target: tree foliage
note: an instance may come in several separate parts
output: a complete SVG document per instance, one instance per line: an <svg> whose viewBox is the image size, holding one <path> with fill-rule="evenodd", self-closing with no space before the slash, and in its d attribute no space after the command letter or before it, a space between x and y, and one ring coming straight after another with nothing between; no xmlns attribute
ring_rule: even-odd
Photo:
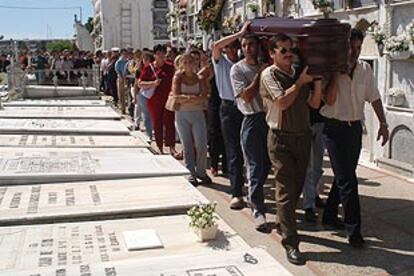
<svg viewBox="0 0 414 276"><path fill-rule="evenodd" d="M49 42L46 47L48 51L62 51L66 49L70 51L72 51L76 49L76 47L72 41L67 40L63 40L61 41L57 41Z"/></svg>

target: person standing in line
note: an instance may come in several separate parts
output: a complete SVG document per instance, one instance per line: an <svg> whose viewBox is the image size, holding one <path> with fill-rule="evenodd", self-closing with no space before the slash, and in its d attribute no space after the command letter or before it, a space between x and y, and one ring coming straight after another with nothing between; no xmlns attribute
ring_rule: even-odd
<svg viewBox="0 0 414 276"><path fill-rule="evenodd" d="M303 207L305 211L305 221L312 223L316 223L317 217L315 213L315 208L324 208L325 204L319 196L320 185L322 186L321 182L323 173L323 159L325 148L322 137L323 135L324 124L323 117L319 113L319 109L312 109L311 107L310 111L311 129L312 133L311 150L309 162L305 181L303 189Z"/></svg>
<svg viewBox="0 0 414 276"><path fill-rule="evenodd" d="M110 51L104 51L103 54L104 54L104 58L102 60L100 65L100 69L102 76L103 80L104 92L105 95L111 95L110 90L109 78L108 74L108 70L112 55L112 52Z"/></svg>
<svg viewBox="0 0 414 276"><path fill-rule="evenodd" d="M172 80L175 73L174 66L165 61L166 48L162 45L156 45L154 48L154 53L155 59L151 66L145 66L140 75L141 80L156 81L156 87L153 96L148 100L147 105L152 120L155 138L158 149L162 155L164 152L164 143L169 149L172 156L177 157L179 155L175 149L175 136L174 117L174 113L164 108L169 94L171 92Z"/></svg>
<svg viewBox="0 0 414 276"><path fill-rule="evenodd" d="M139 92L140 89L138 85L138 80L143 66L142 59L142 54L141 50L138 49L134 51L133 59L130 60L128 64L128 70L131 75L131 78L133 78L131 86L132 102L134 106L133 116L134 122L133 129L135 130L139 130L140 128L140 124L143 119L141 107L138 102Z"/></svg>
<svg viewBox="0 0 414 276"><path fill-rule="evenodd" d="M119 103L119 107L121 110L122 114L126 114L126 89L127 85L126 80L127 73L128 53L126 49L121 49L121 55L120 57L115 64L115 70L117 74L118 94Z"/></svg>
<svg viewBox="0 0 414 276"><path fill-rule="evenodd" d="M185 165L190 172L189 182L196 187L199 184L197 178L200 179L202 184L211 184L212 181L206 172L207 164L207 132L206 121L203 110L208 100L209 89L207 78L201 79L194 71L195 60L191 54L184 54L179 61L179 69L175 75L173 81L173 86L172 91L179 107L175 114L175 124L179 134L180 139L182 143L184 152L184 161Z"/></svg>
<svg viewBox="0 0 414 276"><path fill-rule="evenodd" d="M217 86L221 100L220 111L221 124L223 135L228 165L228 171L231 188L232 199L230 205L230 209L243 209L245 205L243 194L244 179L243 174L243 155L240 142L240 133L243 115L238 109L235 102L235 98L231 82L230 73L231 68L235 63L239 61L238 52L240 46L238 39L245 34L250 23L246 22L238 33L224 37L213 44L213 53L212 57Z"/></svg>
<svg viewBox="0 0 414 276"><path fill-rule="evenodd" d="M323 215L322 222L325 226L330 226L336 228L343 228L343 224L338 218L338 205L342 202L344 217L345 231L350 245L355 248L363 248L364 240L361 233L361 222L360 205L358 191L358 182L356 171L362 144L362 121L364 117L364 110L365 102L370 102L379 121L377 140L382 139L382 147L388 142L389 132L379 91L375 84L375 78L369 64L358 59L360 54L364 36L360 30L352 29L350 39L349 70L348 74L335 74L329 84L327 89L333 93L333 103L323 106L320 112L325 118L325 143L329 153L331 164L334 174L334 182L328 197L327 204Z"/></svg>
<svg viewBox="0 0 414 276"><path fill-rule="evenodd" d="M143 120L148 143L151 143L152 139L153 127L151 116L148 109L148 100L153 96L155 89L159 84L160 80L158 80L152 63L154 62L154 56L149 52L144 52L142 58L142 67L140 71L140 75L137 75L136 84L139 90L136 101L140 105L140 109L142 112ZM143 70L148 67L149 67L152 73L152 75L147 79L143 79L141 78Z"/></svg>
<svg viewBox="0 0 414 276"><path fill-rule="evenodd" d="M296 227L296 216L295 211L304 183L309 159L311 143L311 136L309 114L309 107L318 108L321 102L322 92L322 78L309 75L306 68L301 71L293 66L293 40L285 34L278 34L269 40L269 51L274 63L262 72L260 84L260 92L264 101L266 112L266 120L269 127L268 142L268 153L274 169L276 182L276 200L277 212L276 223L282 235L282 244L285 249L288 261L297 265L303 265L305 261L299 249L299 238ZM310 85L313 81L313 92L310 94Z"/></svg>
<svg viewBox="0 0 414 276"><path fill-rule="evenodd" d="M238 109L244 116L241 129L241 140L242 148L247 165L247 174L249 191L248 196L248 200L252 210L256 228L259 232L266 230L266 220L265 216L266 210L264 202L264 184L267 178L270 167L266 144L268 128L265 119L265 114L263 108L263 102L259 93L259 86L260 74L267 64L259 64L258 59L259 46L260 42L258 37L253 34L246 34L242 37L241 46L245 58L232 66L230 74L233 89Z"/></svg>

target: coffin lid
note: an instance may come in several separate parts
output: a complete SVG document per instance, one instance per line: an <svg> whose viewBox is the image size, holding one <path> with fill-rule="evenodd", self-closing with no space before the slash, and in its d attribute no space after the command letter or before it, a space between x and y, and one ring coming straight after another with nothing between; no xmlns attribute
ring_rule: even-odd
<svg viewBox="0 0 414 276"><path fill-rule="evenodd" d="M251 20L250 31L258 34L265 35L274 35L277 33L285 33L289 35L300 36L306 36L310 34L327 35L334 35L331 30L337 30L341 35L345 34L340 31L347 32L351 29L350 25L346 23L342 23L336 19L295 19L276 17L264 17Z"/></svg>

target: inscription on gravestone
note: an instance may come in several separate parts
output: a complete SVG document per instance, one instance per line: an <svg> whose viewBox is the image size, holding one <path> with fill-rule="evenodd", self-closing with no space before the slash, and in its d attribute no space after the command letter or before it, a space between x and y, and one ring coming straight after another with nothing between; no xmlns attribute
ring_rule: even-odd
<svg viewBox="0 0 414 276"><path fill-rule="evenodd" d="M17 152L14 158L7 159L1 169L5 172L12 172L16 174L33 173L65 173L69 172L84 173L89 173L93 174L99 164L99 161L92 158L91 153L87 151L83 151L81 152L50 152L42 156L24 156L24 152L18 153Z"/></svg>

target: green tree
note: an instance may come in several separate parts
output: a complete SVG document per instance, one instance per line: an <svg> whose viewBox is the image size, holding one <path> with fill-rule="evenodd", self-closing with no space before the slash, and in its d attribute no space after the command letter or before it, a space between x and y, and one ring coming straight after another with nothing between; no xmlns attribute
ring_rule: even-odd
<svg viewBox="0 0 414 276"><path fill-rule="evenodd" d="M60 41L57 41L49 42L46 47L48 51L62 51L65 49L72 51L76 49L76 47L72 41L68 40L64 40Z"/></svg>

